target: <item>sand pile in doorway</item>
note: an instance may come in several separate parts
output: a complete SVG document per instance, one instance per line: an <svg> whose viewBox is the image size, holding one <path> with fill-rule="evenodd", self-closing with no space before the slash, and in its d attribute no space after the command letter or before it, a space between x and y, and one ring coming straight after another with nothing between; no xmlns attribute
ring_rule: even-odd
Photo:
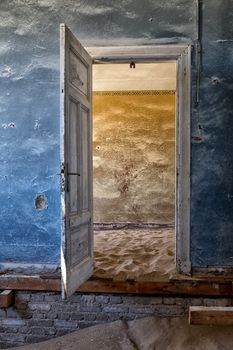
<svg viewBox="0 0 233 350"><path fill-rule="evenodd" d="M180 319L176 318L170 319L151 317L127 322L119 321L108 324L99 325L71 333L67 335L44 342L11 349L26 350L79 350L136 350L194 350L233 350L233 327L219 327L197 326L189 326L186 318Z"/></svg>
<svg viewBox="0 0 233 350"><path fill-rule="evenodd" d="M143 281L161 281L166 280L175 273L175 237L174 228L155 228L151 229L146 229L99 231L95 232L94 239L94 247L95 267L94 276L100 278L111 278L118 281L132 280Z"/></svg>

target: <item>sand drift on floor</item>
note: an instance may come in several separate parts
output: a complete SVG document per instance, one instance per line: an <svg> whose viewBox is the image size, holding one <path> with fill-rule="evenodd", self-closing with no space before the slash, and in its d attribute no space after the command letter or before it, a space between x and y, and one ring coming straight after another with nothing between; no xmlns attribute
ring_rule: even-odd
<svg viewBox="0 0 233 350"><path fill-rule="evenodd" d="M94 276L100 278L111 278L118 281L133 280L140 280L151 281L166 280L175 273L175 235L174 228L169 227L167 228L139 229L116 230L96 231L94 237L94 251L95 267Z"/></svg>

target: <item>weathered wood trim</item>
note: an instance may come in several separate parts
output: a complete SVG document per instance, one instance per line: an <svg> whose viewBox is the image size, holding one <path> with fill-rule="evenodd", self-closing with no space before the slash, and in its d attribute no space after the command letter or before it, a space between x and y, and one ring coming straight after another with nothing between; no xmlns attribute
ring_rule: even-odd
<svg viewBox="0 0 233 350"><path fill-rule="evenodd" d="M65 185L61 189L61 268L62 296L64 299L68 297L85 281L93 274L93 230L92 219L93 215L92 202L92 115L91 107L92 102L92 59L87 52L65 24L60 24L60 54L61 58L60 67L61 72L60 121L60 132L61 136L60 145L61 149L60 153L61 165L64 169L62 173L62 180ZM81 230L86 233L82 237L82 245L84 248L84 241L87 247L84 255L77 249L72 249L73 241L72 237L77 236L81 239ZM70 205L71 201L70 193L75 193L78 200L76 207L72 209ZM80 176L80 181L73 188L70 180L70 176ZM71 128L71 118L79 122L78 126ZM86 208L83 207L83 198L87 197ZM73 163L75 163L75 173L70 170ZM80 63L85 69L82 77L81 72ZM75 110L71 109L71 102L76 105ZM83 179L86 173L86 177L87 187ZM74 84L75 79L79 81L78 85ZM72 62L72 54L76 61Z"/></svg>
<svg viewBox="0 0 233 350"><path fill-rule="evenodd" d="M223 277L224 278L232 278L233 281L233 267L227 266L214 266L212 267L192 267L192 276L196 277L196 276L204 278L212 277L213 278Z"/></svg>
<svg viewBox="0 0 233 350"><path fill-rule="evenodd" d="M11 290L5 290L1 292L0 293L0 308L8 308L14 301L14 292Z"/></svg>
<svg viewBox="0 0 233 350"><path fill-rule="evenodd" d="M190 44L178 44L176 45L133 46L123 47L87 47L86 49L93 58L93 63L99 64L110 63L120 63L133 61L138 62L177 61L177 85L176 128L176 265L178 273L191 274L190 247L190 144L191 94L191 48Z"/></svg>
<svg viewBox="0 0 233 350"><path fill-rule="evenodd" d="M44 276L45 277L41 276L34 275L36 276L16 275L2 275L4 276L0 276L0 289L24 290L27 291L61 291L61 281L60 277L53 278Z"/></svg>
<svg viewBox="0 0 233 350"><path fill-rule="evenodd" d="M50 274L54 273L55 275L59 270L60 272L60 264L43 264L23 263L1 263L0 266L0 274L10 274L14 273L14 275L23 275L21 274L30 275L39 275L45 273L45 272Z"/></svg>
<svg viewBox="0 0 233 350"><path fill-rule="evenodd" d="M83 284L77 291L83 293L90 293L135 294L158 295L177 295L190 297L195 296L229 297L233 297L232 280L227 280L221 279L217 280L209 279L208 281L204 279L190 279L163 281L152 282L142 281L126 281L122 282L104 279L92 278ZM60 277L57 276L53 278L50 276L10 276L4 275L0 277L0 288L3 289L22 290L27 291L52 291L59 292L61 289Z"/></svg>
<svg viewBox="0 0 233 350"><path fill-rule="evenodd" d="M190 138L191 101L191 47L187 46L182 52L177 61L177 119L176 170L176 264L178 272L186 274L191 274L190 246L190 147L191 143Z"/></svg>
<svg viewBox="0 0 233 350"><path fill-rule="evenodd" d="M233 307L213 307L195 306L191 306L189 309L189 324L194 325L201 325L222 326L232 326L233 324Z"/></svg>
<svg viewBox="0 0 233 350"><path fill-rule="evenodd" d="M171 44L167 45L159 45L129 46L99 47L86 47L86 49L93 58L93 63L113 63L116 59L116 63L120 63L125 62L132 60L136 61L138 60L142 61L161 60L170 60L172 59L177 60L181 53L187 48L187 44L176 44L172 45Z"/></svg>
<svg viewBox="0 0 233 350"><path fill-rule="evenodd" d="M66 110L66 101L67 87L65 83L65 78L67 74L65 62L68 58L67 55L65 35L65 24L61 24L60 27L60 195L61 199L60 206L60 229L61 235L60 239L61 245L60 249L61 255L61 268L63 272L64 277L62 280L63 285L67 284L66 275L67 277L66 258L64 253L65 249L65 243L66 221L66 198L67 176L67 166L66 164L67 154L65 146L66 142L66 121L64 117Z"/></svg>

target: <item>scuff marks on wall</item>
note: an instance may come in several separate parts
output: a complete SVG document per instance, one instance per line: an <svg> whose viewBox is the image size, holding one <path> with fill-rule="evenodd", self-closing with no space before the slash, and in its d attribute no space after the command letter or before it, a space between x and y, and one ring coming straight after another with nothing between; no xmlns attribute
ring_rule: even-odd
<svg viewBox="0 0 233 350"><path fill-rule="evenodd" d="M2 123L1 126L3 129L14 128L16 127L16 124L13 122L9 122L8 124L6 123Z"/></svg>
<svg viewBox="0 0 233 350"><path fill-rule="evenodd" d="M11 77L14 73L14 72L10 66L6 65L4 65L0 70L0 77L7 78Z"/></svg>
<svg viewBox="0 0 233 350"><path fill-rule="evenodd" d="M44 210L48 208L48 204L47 199L45 195L46 194L42 194L38 195L35 199L35 208L39 211Z"/></svg>

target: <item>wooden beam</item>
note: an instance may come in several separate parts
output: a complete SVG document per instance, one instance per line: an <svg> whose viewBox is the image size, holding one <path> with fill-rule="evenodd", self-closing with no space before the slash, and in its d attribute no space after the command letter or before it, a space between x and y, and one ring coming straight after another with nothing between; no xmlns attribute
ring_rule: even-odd
<svg viewBox="0 0 233 350"><path fill-rule="evenodd" d="M10 306L14 301L14 292L11 290L5 290L1 292L0 293L0 308L6 308Z"/></svg>
<svg viewBox="0 0 233 350"><path fill-rule="evenodd" d="M150 282L146 281L125 281L123 282L105 279L91 278L80 287L77 291L83 293L112 293L116 294L123 293L127 294L168 295L193 296L204 296L227 297L233 297L232 282L230 281L223 281L215 282L211 280L203 281L205 280L197 280L193 279ZM16 275L18 276L0 275L0 289L8 289L30 291L53 291L60 292L60 276L22 276Z"/></svg>
<svg viewBox="0 0 233 350"><path fill-rule="evenodd" d="M60 291L60 278L55 278L40 276L12 275L3 275L1 276L0 277L0 289L11 289L15 290L34 291Z"/></svg>
<svg viewBox="0 0 233 350"><path fill-rule="evenodd" d="M211 307L195 306L191 306L189 309L189 324L192 325L209 325L228 326L232 326L233 324L233 307Z"/></svg>
<svg viewBox="0 0 233 350"><path fill-rule="evenodd" d="M198 296L233 296L232 287L232 283L215 283L192 281L173 281L157 282L137 281L115 282L111 280L99 279L94 279L88 281L81 286L78 291L83 292L115 293L144 294L163 295Z"/></svg>

